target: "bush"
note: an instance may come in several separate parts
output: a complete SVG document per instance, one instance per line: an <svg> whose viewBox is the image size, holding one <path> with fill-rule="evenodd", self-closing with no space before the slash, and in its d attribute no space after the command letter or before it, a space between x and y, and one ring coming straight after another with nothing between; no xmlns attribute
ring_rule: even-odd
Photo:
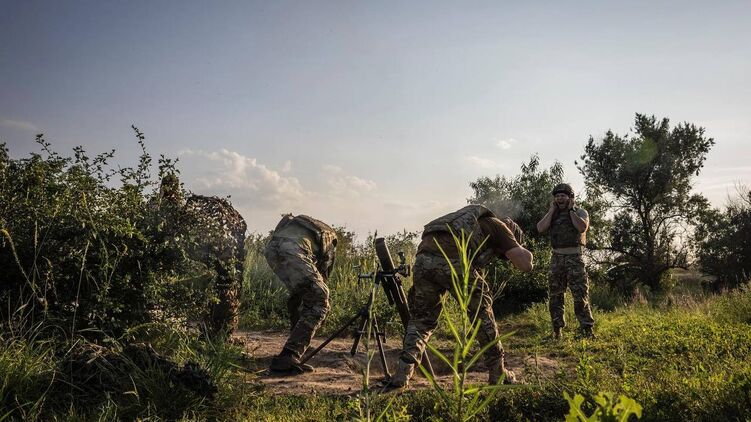
<svg viewBox="0 0 751 422"><path fill-rule="evenodd" d="M492 266L486 271L486 278L494 294L494 313L498 316L521 312L533 304L546 301L548 293L548 275L552 252L547 241L530 239L528 247L534 252L534 270L530 273L523 273L513 268L512 264L504 260L496 260Z"/></svg>
<svg viewBox="0 0 751 422"><path fill-rule="evenodd" d="M724 211L712 210L703 215L695 236L699 243L698 258L700 268L706 274L713 275L717 279L708 285L712 290L717 292L730 288L735 288L746 283L751 277L751 192L747 191L738 198L730 203Z"/></svg>
<svg viewBox="0 0 751 422"><path fill-rule="evenodd" d="M75 147L73 157L60 156L40 134L36 137L42 151L23 159L11 159L4 144L0 144L0 269L5 278L0 288L0 301L11 306L0 307L0 321L29 316L33 322L43 319L59 326L71 336L79 331L96 337L103 333L118 336L129 327L153 320L178 320L196 319L206 314L216 295L210 287L215 274L213 268L189 256L189 252L203 244L202 237L190 235L192 228L178 234L170 209L156 206L158 194L152 174L152 159L145 149L143 134L134 127L142 153L135 167L111 168L112 151L89 157L81 147ZM175 162L162 156L158 161L158 177L176 173Z"/></svg>

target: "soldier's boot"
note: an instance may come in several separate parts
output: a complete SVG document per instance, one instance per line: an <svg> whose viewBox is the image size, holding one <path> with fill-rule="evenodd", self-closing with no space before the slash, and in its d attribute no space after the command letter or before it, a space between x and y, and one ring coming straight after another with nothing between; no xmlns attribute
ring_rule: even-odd
<svg viewBox="0 0 751 422"><path fill-rule="evenodd" d="M507 385L521 384L516 378L514 372L511 371L505 368L502 360L500 361L494 362L490 365L488 383L490 385L497 385L502 380L502 384Z"/></svg>
<svg viewBox="0 0 751 422"><path fill-rule="evenodd" d="M284 348L281 353L273 358L269 368L271 372L283 374L296 375L306 372L313 372L314 368L310 365L306 364L301 364L299 359L294 352Z"/></svg>
<svg viewBox="0 0 751 422"><path fill-rule="evenodd" d="M562 335L562 331L561 327L554 327L552 335L552 339L555 340L560 340Z"/></svg>
<svg viewBox="0 0 751 422"><path fill-rule="evenodd" d="M593 330L593 326L591 325L581 325L578 331L578 337L583 338L595 339L597 338Z"/></svg>
<svg viewBox="0 0 751 422"><path fill-rule="evenodd" d="M382 389L382 392L386 392L403 389L408 386L409 381L413 375L415 370L415 364L407 362L399 358L396 370L395 372Z"/></svg>

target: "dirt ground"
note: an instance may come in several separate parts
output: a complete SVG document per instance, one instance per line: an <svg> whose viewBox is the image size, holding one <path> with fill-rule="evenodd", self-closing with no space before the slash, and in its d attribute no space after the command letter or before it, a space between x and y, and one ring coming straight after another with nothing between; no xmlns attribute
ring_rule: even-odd
<svg viewBox="0 0 751 422"><path fill-rule="evenodd" d="M297 395L310 394L348 395L357 393L362 389L363 375L367 358L362 344L354 356L350 354L353 338L336 338L307 363L316 368L315 372L292 376L276 376L269 374L266 370L273 356L279 353L286 340L287 332L238 331L234 336L239 343L243 344L249 357L250 366L249 370L258 374L261 381L269 391L275 394ZM528 383L538 376L548 378L558 370L558 363L552 359L544 357L510 355L506 354L507 367L515 373L518 379ZM401 347L401 338L392 337L387 339L384 349L389 369L393 374ZM440 383L450 386L451 376L447 366L433 358L432 365ZM370 364L371 386L383 379L383 371L377 353ZM483 364L478 364L470 375L470 383L487 383L487 372ZM411 388L429 388L429 381L418 373L411 381ZM452 350L450 342L438 343L439 348L443 353ZM315 338L309 351L320 345L324 338ZM375 341L371 341L372 346L375 351Z"/></svg>

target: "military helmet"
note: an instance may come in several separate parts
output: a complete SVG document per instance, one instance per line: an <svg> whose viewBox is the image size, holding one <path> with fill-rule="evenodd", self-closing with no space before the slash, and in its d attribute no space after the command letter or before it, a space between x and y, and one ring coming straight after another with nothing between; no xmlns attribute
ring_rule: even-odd
<svg viewBox="0 0 751 422"><path fill-rule="evenodd" d="M560 183L553 188L552 195L554 196L558 193L564 193L571 197L574 197L574 192L572 188L569 184L565 183Z"/></svg>
<svg viewBox="0 0 751 422"><path fill-rule="evenodd" d="M163 177L161 181L160 190L160 194L163 198L179 200L183 196L180 187L180 182L178 177L175 173L171 172Z"/></svg>

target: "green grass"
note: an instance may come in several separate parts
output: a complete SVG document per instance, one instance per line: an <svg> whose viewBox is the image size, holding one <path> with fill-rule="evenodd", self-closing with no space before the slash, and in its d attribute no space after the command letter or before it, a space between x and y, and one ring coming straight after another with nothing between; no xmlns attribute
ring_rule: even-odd
<svg viewBox="0 0 751 422"><path fill-rule="evenodd" d="M515 332L504 344L508 354L519 356L537 354L560 362L561 371L536 378L528 373L529 385L499 392L481 416L480 420L561 420L568 410L563 391L590 396L603 391L628 395L644 407L642 421L745 420L751 415L751 326L748 322L751 289L671 304L620 306L608 312L595 308L598 339L581 340L574 338L575 321L569 311L569 324L560 343L547 340L550 324L547 309L543 304L535 305L523 313L499 321L501 332ZM175 400L171 387L159 373L135 374L139 397L122 393L101 394L85 406L69 401L53 384L54 378L66 376L61 366L66 352L50 343L5 335L0 338L0 373L4 374L0 390L4 414L11 412L10 420L111 420L117 418L151 420L278 420L282 421L317 420L349 420L357 416L356 397L331 397L316 395L296 397L274 395L257 385L252 376L241 371L242 361L237 346L198 342L185 333L149 325L129 334L134 337L151 341L156 349L178 362L194 359L207 368L218 381L219 391L215 400L208 402L197 399ZM412 391L395 398L391 408L405 411L415 420L439 420L445 410L431 391ZM386 405L386 399L376 397L370 405L376 411Z"/></svg>
<svg viewBox="0 0 751 422"><path fill-rule="evenodd" d="M747 289L721 296L697 297L691 300L675 300L671 303L621 305L610 311L594 310L598 338L594 340L577 339L574 334L576 326L571 298L567 296L567 318L569 324L560 343L548 340L550 320L546 304L536 304L523 313L499 321L501 333L515 331L504 344L508 354L525 356L535 354L557 360L562 367L558 373L537 378L528 374L529 385L500 392L480 418L490 420L561 420L569 409L562 392L578 393L590 398L602 391L628 395L644 407L642 421L745 420L751 415L751 326L746 322L750 316L751 290ZM267 397L262 394L264 406L248 414L266 420L295 420L299 418L348 420L350 400L316 396L304 397ZM439 420L444 411L431 391L411 391L397 398L392 405L397 408L404 407L414 420ZM299 405L306 411L297 411Z"/></svg>

